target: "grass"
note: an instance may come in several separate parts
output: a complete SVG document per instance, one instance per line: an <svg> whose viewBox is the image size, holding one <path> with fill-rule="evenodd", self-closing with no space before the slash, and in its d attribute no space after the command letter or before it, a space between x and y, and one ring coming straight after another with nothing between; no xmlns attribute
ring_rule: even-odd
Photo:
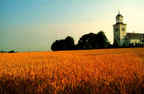
<svg viewBox="0 0 144 94"><path fill-rule="evenodd" d="M92 50L67 51L49 52L34 52L12 53L0 53L0 94L144 94L144 48L123 48L121 49L114 49Z"/></svg>

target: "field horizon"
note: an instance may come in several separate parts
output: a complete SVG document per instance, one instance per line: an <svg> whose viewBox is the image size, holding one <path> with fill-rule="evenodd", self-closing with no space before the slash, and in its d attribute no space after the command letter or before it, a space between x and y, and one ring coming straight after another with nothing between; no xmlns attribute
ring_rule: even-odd
<svg viewBox="0 0 144 94"><path fill-rule="evenodd" d="M144 92L144 48L121 48L119 49L106 49L86 50L66 51L44 52L28 52L6 53L0 53L0 94L57 94L143 94Z"/></svg>

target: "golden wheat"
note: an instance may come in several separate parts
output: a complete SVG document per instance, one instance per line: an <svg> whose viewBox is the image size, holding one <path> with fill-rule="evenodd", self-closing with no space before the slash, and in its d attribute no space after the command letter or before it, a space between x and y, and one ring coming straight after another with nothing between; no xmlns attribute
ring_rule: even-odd
<svg viewBox="0 0 144 94"><path fill-rule="evenodd" d="M129 49L115 49L93 50L69 51L47 52L33 52L13 53L0 53L0 94L143 94L144 84L144 48L133 48Z"/></svg>

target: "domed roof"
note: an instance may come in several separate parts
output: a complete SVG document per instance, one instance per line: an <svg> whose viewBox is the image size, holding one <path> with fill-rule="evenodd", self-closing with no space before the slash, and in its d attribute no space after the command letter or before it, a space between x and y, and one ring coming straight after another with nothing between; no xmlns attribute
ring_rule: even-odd
<svg viewBox="0 0 144 94"><path fill-rule="evenodd" d="M121 12L119 12L116 17L124 17L119 13Z"/></svg>

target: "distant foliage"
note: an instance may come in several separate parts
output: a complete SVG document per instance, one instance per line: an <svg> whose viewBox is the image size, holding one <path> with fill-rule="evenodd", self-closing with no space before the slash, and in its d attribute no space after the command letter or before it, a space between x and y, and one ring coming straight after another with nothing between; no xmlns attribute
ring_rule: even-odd
<svg viewBox="0 0 144 94"><path fill-rule="evenodd" d="M109 44L108 40L105 35L104 32L101 31L97 34L91 33L83 35L78 42L77 47L79 49L93 49L104 48L108 48L110 46L110 42Z"/></svg>
<svg viewBox="0 0 144 94"><path fill-rule="evenodd" d="M0 53L16 53L16 50L8 50L10 51L1 50Z"/></svg>
<svg viewBox="0 0 144 94"><path fill-rule="evenodd" d="M65 39L61 40L57 40L52 44L51 48L53 51L64 50L73 50L75 48L74 41L72 37L69 36Z"/></svg>
<svg viewBox="0 0 144 94"><path fill-rule="evenodd" d="M15 50L12 50L8 51L8 53L16 53L16 51Z"/></svg>
<svg viewBox="0 0 144 94"><path fill-rule="evenodd" d="M62 50L67 50L82 49L96 49L103 48L107 48L111 47L111 45L108 40L103 31L101 31L97 34L91 33L83 35L79 40L77 45L74 44L74 42L73 38L69 36L65 39L61 40L57 40L52 44L51 48L53 51Z"/></svg>

